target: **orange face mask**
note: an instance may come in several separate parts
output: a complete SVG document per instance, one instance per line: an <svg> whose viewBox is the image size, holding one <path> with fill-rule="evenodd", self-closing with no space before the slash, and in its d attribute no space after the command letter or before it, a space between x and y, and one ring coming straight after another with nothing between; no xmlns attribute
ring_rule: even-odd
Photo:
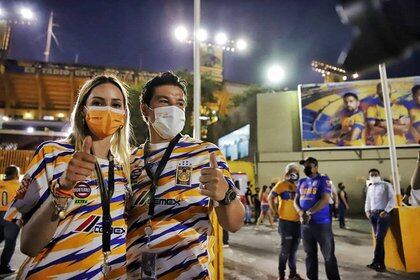
<svg viewBox="0 0 420 280"><path fill-rule="evenodd" d="M113 108L109 106L86 106L86 115L85 119L88 126L91 132L99 138L102 139L111 135L115 133L119 129L123 127L125 122L125 111Z"/></svg>

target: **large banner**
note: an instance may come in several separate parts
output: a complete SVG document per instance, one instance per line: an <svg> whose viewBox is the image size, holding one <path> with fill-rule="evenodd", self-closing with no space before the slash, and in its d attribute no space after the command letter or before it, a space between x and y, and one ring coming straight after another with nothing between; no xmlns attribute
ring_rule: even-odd
<svg viewBox="0 0 420 280"><path fill-rule="evenodd" d="M299 85L302 144L303 150L316 149L325 149L348 148L358 149L362 148L383 147L388 146L388 138L381 85L379 80L368 80L340 83ZM394 127L395 141L397 146L418 146L420 142L420 77L409 77L405 78L389 79L389 87L391 95L391 108Z"/></svg>

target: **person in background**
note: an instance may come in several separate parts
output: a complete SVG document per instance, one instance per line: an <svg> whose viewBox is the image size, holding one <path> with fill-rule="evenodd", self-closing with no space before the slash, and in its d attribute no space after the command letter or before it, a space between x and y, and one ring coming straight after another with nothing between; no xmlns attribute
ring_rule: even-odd
<svg viewBox="0 0 420 280"><path fill-rule="evenodd" d="M257 230L262 221L267 217L268 217L270 225L272 228L274 227L273 220L270 208L269 209L268 197L270 192L270 188L266 185L264 185L259 194L259 198L261 202L261 213L257 221L256 228Z"/></svg>
<svg viewBox="0 0 420 280"><path fill-rule="evenodd" d="M403 195L404 193L402 201L405 205L410 206L411 206L411 192L412 188L410 184L405 191L404 190Z"/></svg>
<svg viewBox="0 0 420 280"><path fill-rule="evenodd" d="M13 255L15 250L16 242L20 229L20 228L15 221L8 221L4 220L5 213L11 201L13 201L15 195L19 187L19 181L20 171L18 167L14 165L11 165L5 168L5 179L2 181L0 181L0 192L2 198L0 206L0 242L5 241L5 244L1 255L0 268L0 276L6 276L14 273L16 271L10 268L10 261Z"/></svg>
<svg viewBox="0 0 420 280"><path fill-rule="evenodd" d="M252 196L252 200L254 207L254 219L255 223L256 223L261 213L261 202L259 198L260 188L258 187L255 188L255 192Z"/></svg>
<svg viewBox="0 0 420 280"><path fill-rule="evenodd" d="M329 183L331 187L331 193L329 201L329 207L331 218L337 219L338 203L338 194L337 189L332 180L329 180ZM328 177L328 175L326 174L324 175Z"/></svg>
<svg viewBox="0 0 420 280"><path fill-rule="evenodd" d="M366 266L379 272L383 272L386 271L385 262L385 253L384 240L390 225L390 219L389 217L390 213L396 205L396 196L392 185L381 179L379 170L374 168L368 172L371 183L368 188L365 204L365 213L371 224L375 235L375 245L374 258L371 264Z"/></svg>
<svg viewBox="0 0 420 280"><path fill-rule="evenodd" d="M269 198L269 203L271 211L276 211L275 208L274 200L279 200L278 214L279 218L278 231L281 236L281 251L279 257L279 264L278 268L279 272L279 280L285 280L285 275L286 265L288 262L289 270L289 280L300 280L302 279L297 272L296 265L296 254L300 241L301 233L299 216L294 207L294 200L296 193L296 184L299 179L299 167L297 163L289 163L285 168L285 174L284 179L286 180L277 183L270 193Z"/></svg>
<svg viewBox="0 0 420 280"><path fill-rule="evenodd" d="M304 172L307 177L299 180L295 200L295 207L300 217L302 223L301 228L303 245L306 253L306 265L307 277L312 280L318 280L318 256L317 252L319 244L325 263L325 269L328 280L339 280L340 278L335 251L334 237L333 237L331 216L329 210L329 200L331 196L331 186L330 179L325 175L321 175L318 171L318 162L314 157L309 157L299 162L304 166Z"/></svg>
<svg viewBox="0 0 420 280"><path fill-rule="evenodd" d="M345 190L345 186L341 181L338 185L339 190L338 194L338 198L339 204L338 202L339 218L339 222L340 228L343 228L348 229L345 224L345 220L346 212L349 208L348 200L348 196L346 191Z"/></svg>
<svg viewBox="0 0 420 280"><path fill-rule="evenodd" d="M342 110L340 116L340 121L341 127L340 136L337 144L340 146L365 146L365 121L363 112L360 108L360 104L359 99L357 94L352 92L346 92L343 97L343 102L346 108Z"/></svg>
<svg viewBox="0 0 420 280"><path fill-rule="evenodd" d="M252 209L253 205L252 196L252 192L251 190L252 186L250 182L248 180L247 185L247 189L245 193L245 224L251 224L252 222Z"/></svg>

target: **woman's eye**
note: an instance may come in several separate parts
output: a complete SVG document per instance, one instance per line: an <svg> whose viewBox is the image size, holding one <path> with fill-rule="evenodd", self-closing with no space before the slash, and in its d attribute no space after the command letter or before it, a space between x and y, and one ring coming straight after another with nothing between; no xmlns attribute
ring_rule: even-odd
<svg viewBox="0 0 420 280"><path fill-rule="evenodd" d="M116 108L121 108L122 106L122 104L116 103L111 105L113 106L111 107Z"/></svg>
<svg viewBox="0 0 420 280"><path fill-rule="evenodd" d="M93 101L91 105L94 106L101 106L102 105L101 102L97 101Z"/></svg>

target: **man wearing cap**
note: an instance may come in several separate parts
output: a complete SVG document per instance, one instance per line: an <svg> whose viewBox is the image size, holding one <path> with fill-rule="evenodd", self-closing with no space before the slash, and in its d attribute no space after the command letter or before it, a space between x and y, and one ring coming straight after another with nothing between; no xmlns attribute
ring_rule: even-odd
<svg viewBox="0 0 420 280"><path fill-rule="evenodd" d="M299 180L295 200L295 207L300 217L302 223L301 228L303 245L306 253L306 263L307 277L311 280L318 280L318 274L317 244L319 244L325 263L325 268L328 280L336 280L340 279L335 253L334 240L332 231L331 218L329 211L329 199L331 195L331 187L329 177L318 173L318 162L314 157L309 157L299 162L304 166L304 172L307 177Z"/></svg>
<svg viewBox="0 0 420 280"><path fill-rule="evenodd" d="M296 193L296 183L299 179L299 167L297 163L289 163L285 168L284 181L277 183L271 191L269 197L269 204L272 211L275 212L274 199L279 197L279 203L278 210L279 220L278 231L281 236L281 251L279 257L279 265L278 267L280 280L286 279L285 276L286 264L288 261L289 271L289 279L294 280L298 280L302 279L296 270L296 253L300 242L301 232L298 212L294 209L294 200Z"/></svg>

